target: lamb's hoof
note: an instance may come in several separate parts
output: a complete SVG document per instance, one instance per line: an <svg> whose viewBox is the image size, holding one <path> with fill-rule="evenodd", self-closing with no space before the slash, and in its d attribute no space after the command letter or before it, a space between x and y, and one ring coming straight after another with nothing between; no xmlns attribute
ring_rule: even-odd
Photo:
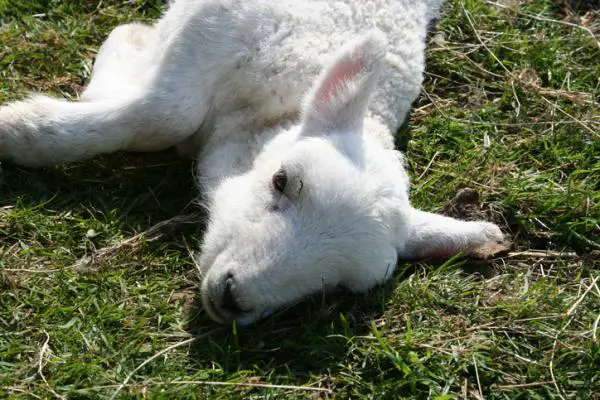
<svg viewBox="0 0 600 400"><path fill-rule="evenodd" d="M511 249L512 243L506 235L504 235L498 226L492 223L486 222L481 222L482 226L482 231L484 238L483 243L472 248L466 255L473 258L487 260Z"/></svg>
<svg viewBox="0 0 600 400"><path fill-rule="evenodd" d="M497 225L489 222L481 222L482 228L486 243L493 243L491 242L499 243L504 241L505 236Z"/></svg>

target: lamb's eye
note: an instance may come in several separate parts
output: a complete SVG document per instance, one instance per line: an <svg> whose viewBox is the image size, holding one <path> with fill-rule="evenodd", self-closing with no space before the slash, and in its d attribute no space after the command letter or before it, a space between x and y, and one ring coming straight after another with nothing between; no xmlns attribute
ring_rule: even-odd
<svg viewBox="0 0 600 400"><path fill-rule="evenodd" d="M281 193L283 193L288 182L287 174L283 168L282 168L275 172L272 178L272 183L274 188Z"/></svg>

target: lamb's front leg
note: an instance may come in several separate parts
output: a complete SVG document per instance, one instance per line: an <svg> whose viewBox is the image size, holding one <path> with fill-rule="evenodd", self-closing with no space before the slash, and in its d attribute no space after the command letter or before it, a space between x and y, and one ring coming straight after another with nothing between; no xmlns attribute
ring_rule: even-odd
<svg viewBox="0 0 600 400"><path fill-rule="evenodd" d="M448 217L418 210L413 208L409 215L408 228L404 251L399 255L403 258L410 259L439 258L447 258L459 253L467 253L483 245L503 242L504 236L499 227L492 223L484 221L463 221Z"/></svg>

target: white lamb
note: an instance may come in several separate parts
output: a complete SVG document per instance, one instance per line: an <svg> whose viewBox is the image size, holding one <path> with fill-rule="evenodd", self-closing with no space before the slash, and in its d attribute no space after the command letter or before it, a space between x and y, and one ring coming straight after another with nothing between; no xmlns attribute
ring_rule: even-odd
<svg viewBox="0 0 600 400"><path fill-rule="evenodd" d="M400 256L404 258L447 256L504 238L498 226L484 221L466 222L413 209L408 198L409 181L403 166L403 155L393 149L393 136L419 93L422 79L426 33L429 22L437 15L441 0L177 0L155 25L130 24L115 28L99 51L90 84L77 103L40 96L0 107L0 159L30 166L57 164L118 150L155 151L175 146L188 155L196 155L201 189L209 203L210 219L198 261L203 273L201 292L205 311L218 322L250 323L283 306L319 291L342 287L354 292L365 291L389 278Z"/></svg>

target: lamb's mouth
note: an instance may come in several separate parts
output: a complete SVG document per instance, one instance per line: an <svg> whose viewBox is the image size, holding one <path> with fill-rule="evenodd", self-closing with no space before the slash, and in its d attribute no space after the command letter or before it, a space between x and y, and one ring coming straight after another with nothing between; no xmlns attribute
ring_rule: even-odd
<svg viewBox="0 0 600 400"><path fill-rule="evenodd" d="M203 291L202 291L201 295L202 299L202 304L203 308L210 318L217 322L221 324L225 324L229 322L234 319L234 316L230 314L218 307L211 295Z"/></svg>
<svg viewBox="0 0 600 400"><path fill-rule="evenodd" d="M246 305L239 303L235 292L235 284L233 274L231 272L223 274L217 274L223 282L220 284L214 284L214 277L203 276L200 286L200 291L202 306L205 311L211 319L220 324L228 324L234 321L241 325L247 325L271 313L271 311L256 313L257 309Z"/></svg>
<svg viewBox="0 0 600 400"><path fill-rule="evenodd" d="M229 312L218 306L214 299L210 294L206 293L202 293L202 302L203 308L209 316L213 320L221 324L225 324L229 323L234 320L239 321L244 325L249 324L246 321L254 320L255 319L252 315L253 310L240 310L240 312L233 313Z"/></svg>
<svg viewBox="0 0 600 400"><path fill-rule="evenodd" d="M208 300L204 300L204 297L202 302L203 308L210 318L219 323L224 324L226 320L222 314L220 313L218 308L210 297L208 297Z"/></svg>

